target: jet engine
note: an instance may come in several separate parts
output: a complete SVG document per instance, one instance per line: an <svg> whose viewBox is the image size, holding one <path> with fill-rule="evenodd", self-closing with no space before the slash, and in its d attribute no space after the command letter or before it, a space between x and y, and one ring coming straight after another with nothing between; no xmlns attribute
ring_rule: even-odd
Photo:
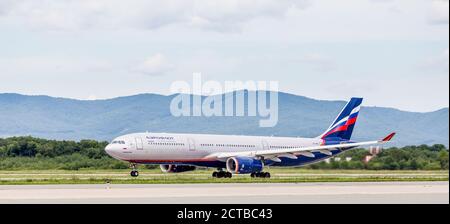
<svg viewBox="0 0 450 224"><path fill-rule="evenodd" d="M197 168L195 166L179 165L160 165L160 169L165 173L179 173L184 172L193 171Z"/></svg>
<svg viewBox="0 0 450 224"><path fill-rule="evenodd" d="M227 159L226 163L226 167L228 171L234 174L243 174L254 173L258 173L262 171L264 167L263 161L254 159L253 158L243 157L231 157Z"/></svg>

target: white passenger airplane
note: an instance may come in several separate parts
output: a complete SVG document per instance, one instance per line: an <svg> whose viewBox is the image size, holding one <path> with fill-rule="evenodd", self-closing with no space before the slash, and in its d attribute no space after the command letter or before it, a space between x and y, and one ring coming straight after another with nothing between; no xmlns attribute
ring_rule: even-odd
<svg viewBox="0 0 450 224"><path fill-rule="evenodd" d="M135 164L158 164L163 172L170 172L174 173L192 171L199 167L216 167L219 171L212 174L214 178L231 178L233 174L251 174L251 177L270 178L270 173L263 172L264 166L300 166L317 162L336 155L353 148L368 145L380 144L389 142L396 133L391 133L382 140L362 142L354 142L350 140L363 98L352 98L327 130L321 135L315 138L297 138L275 137L243 136L217 135L183 134L157 133L138 133L121 136L113 140L105 149L108 154L117 159L130 162L132 167L131 176L135 177L139 175Z"/></svg>

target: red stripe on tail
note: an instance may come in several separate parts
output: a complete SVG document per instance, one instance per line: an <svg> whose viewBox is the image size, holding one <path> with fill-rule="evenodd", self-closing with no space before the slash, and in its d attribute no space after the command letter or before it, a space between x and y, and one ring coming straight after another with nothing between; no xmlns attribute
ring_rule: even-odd
<svg viewBox="0 0 450 224"><path fill-rule="evenodd" d="M395 135L397 133L394 132L392 133L387 136L382 140L383 142L387 142L391 140Z"/></svg>

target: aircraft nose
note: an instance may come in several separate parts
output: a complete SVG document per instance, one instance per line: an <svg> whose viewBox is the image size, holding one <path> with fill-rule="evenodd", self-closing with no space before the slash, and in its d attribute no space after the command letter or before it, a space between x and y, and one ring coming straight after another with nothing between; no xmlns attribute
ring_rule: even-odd
<svg viewBox="0 0 450 224"><path fill-rule="evenodd" d="M105 148L105 152L108 154L112 156L113 152L114 152L114 148L112 144L108 144Z"/></svg>
<svg viewBox="0 0 450 224"><path fill-rule="evenodd" d="M109 144L104 148L106 149L104 149L107 154L112 157L116 159L120 159L122 158L121 153L121 147L120 147L116 144Z"/></svg>

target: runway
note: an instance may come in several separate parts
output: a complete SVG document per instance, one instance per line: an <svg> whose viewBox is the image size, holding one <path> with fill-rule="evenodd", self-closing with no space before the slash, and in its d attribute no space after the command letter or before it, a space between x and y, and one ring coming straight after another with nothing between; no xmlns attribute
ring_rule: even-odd
<svg viewBox="0 0 450 224"><path fill-rule="evenodd" d="M153 203L164 204L287 204L375 204L383 203L396 204L422 203L427 204L449 204L449 182L403 182L353 183L347 182L345 183L308 183L286 184L175 184L161 185L157 184L147 185L18 185L6 185L0 186L0 203L54 203L59 204L64 203L90 203L101 204L118 203L149 204Z"/></svg>

